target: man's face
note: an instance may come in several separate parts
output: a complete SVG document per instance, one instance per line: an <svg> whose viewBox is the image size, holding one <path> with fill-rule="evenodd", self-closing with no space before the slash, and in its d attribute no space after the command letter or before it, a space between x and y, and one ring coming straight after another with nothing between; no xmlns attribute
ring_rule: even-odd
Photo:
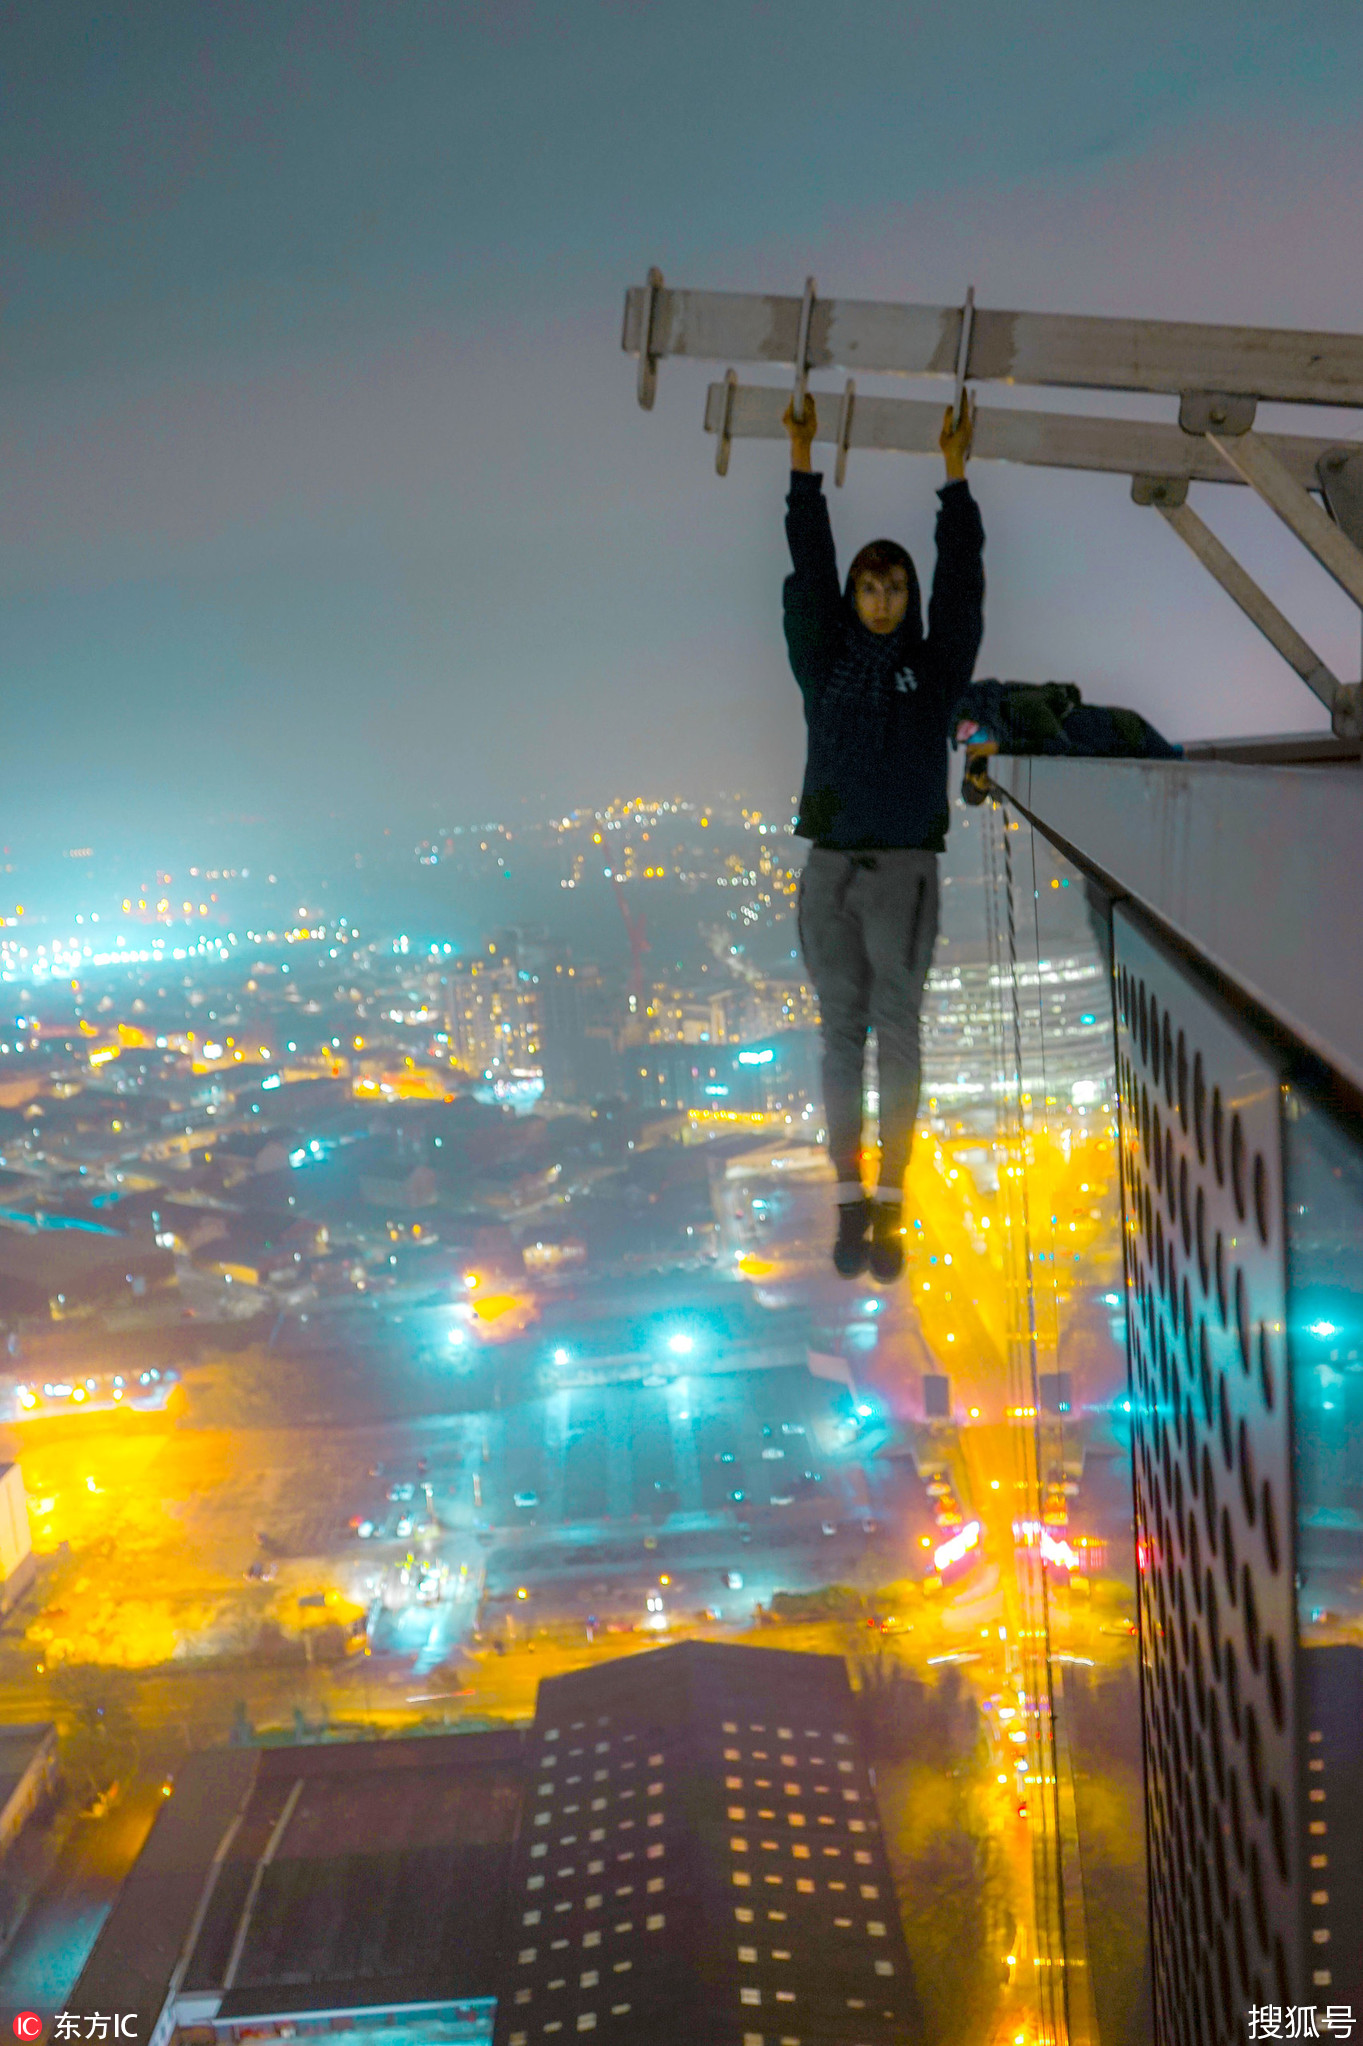
<svg viewBox="0 0 1363 2046"><path fill-rule="evenodd" d="M909 588L907 570L901 565L895 565L884 571L864 573L857 578L853 594L857 615L866 628L877 635L888 635L894 632L904 620L908 606Z"/></svg>

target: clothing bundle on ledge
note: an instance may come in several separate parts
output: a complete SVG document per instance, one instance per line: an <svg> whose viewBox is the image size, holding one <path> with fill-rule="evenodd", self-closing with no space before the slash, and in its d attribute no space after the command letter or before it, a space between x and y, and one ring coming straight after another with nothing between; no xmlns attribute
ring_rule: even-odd
<svg viewBox="0 0 1363 2046"><path fill-rule="evenodd" d="M977 727L966 739L967 759L963 790L966 802L979 803L985 799L988 754L1154 759L1181 759L1182 747L1168 741L1142 715L1126 708L1085 704L1078 686L1067 682L1029 683L986 680L970 684L959 697L952 713L952 734L965 722Z"/></svg>
<svg viewBox="0 0 1363 2046"><path fill-rule="evenodd" d="M1085 704L1078 685L1067 682L1028 683L987 680L969 684L957 701L953 715L955 725L966 719L981 728L968 741L972 746L993 742L1001 753L1141 758L1181 758L1182 748L1167 741L1141 714L1124 708Z"/></svg>

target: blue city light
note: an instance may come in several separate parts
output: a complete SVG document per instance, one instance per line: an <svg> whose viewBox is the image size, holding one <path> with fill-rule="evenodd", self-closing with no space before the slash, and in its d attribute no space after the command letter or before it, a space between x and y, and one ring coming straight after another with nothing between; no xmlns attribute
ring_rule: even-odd
<svg viewBox="0 0 1363 2046"><path fill-rule="evenodd" d="M738 1064L750 1066L764 1065L774 1062L775 1053L773 1048L768 1047L755 1051L743 1051L738 1054Z"/></svg>
<svg viewBox="0 0 1363 2046"><path fill-rule="evenodd" d="M667 1340L667 1347L672 1354L679 1356L689 1356L695 1351L695 1337L683 1330L671 1334Z"/></svg>
<svg viewBox="0 0 1363 2046"><path fill-rule="evenodd" d="M861 1418L868 1418L872 1415L874 1410L870 1405L863 1403L859 1403L856 1407L856 1413Z"/></svg>
<svg viewBox="0 0 1363 2046"><path fill-rule="evenodd" d="M570 1361L570 1353L567 1348L560 1346L553 1351L553 1361L556 1366L566 1366Z"/></svg>

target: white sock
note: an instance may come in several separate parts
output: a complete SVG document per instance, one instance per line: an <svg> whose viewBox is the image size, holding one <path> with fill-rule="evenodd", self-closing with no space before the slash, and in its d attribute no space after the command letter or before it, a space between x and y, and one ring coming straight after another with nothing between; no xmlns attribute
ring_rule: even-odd
<svg viewBox="0 0 1363 2046"><path fill-rule="evenodd" d="M835 1201L838 1206L857 1204L866 1198L864 1188L860 1182L843 1182L839 1181L835 1191Z"/></svg>

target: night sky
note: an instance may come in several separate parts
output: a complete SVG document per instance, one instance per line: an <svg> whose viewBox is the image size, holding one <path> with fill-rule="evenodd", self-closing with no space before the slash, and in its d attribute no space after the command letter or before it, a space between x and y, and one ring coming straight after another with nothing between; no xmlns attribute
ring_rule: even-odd
<svg viewBox="0 0 1363 2046"><path fill-rule="evenodd" d="M1363 17L1354 0L907 4L338 4L67 4L27 0L0 13L0 377L0 643L7 836L108 837L242 815L374 825L575 805L613 793L744 791L779 810L797 781L803 730L780 639L782 453L740 444L724 484L698 422L711 365L663 364L656 412L641 414L618 342L623 289L656 262L676 284L840 294L955 302L973 281L981 304L1351 329L1363 327L1363 143L1357 121ZM979 468L971 472L988 531L989 609L980 675L1075 678L1094 699L1134 704L1175 736L1319 725L1319 708L1123 481ZM1358 615L1246 493L1206 488L1193 498L1345 678L1359 674ZM888 530L929 560L938 461L862 456L835 508L843 547Z"/></svg>

